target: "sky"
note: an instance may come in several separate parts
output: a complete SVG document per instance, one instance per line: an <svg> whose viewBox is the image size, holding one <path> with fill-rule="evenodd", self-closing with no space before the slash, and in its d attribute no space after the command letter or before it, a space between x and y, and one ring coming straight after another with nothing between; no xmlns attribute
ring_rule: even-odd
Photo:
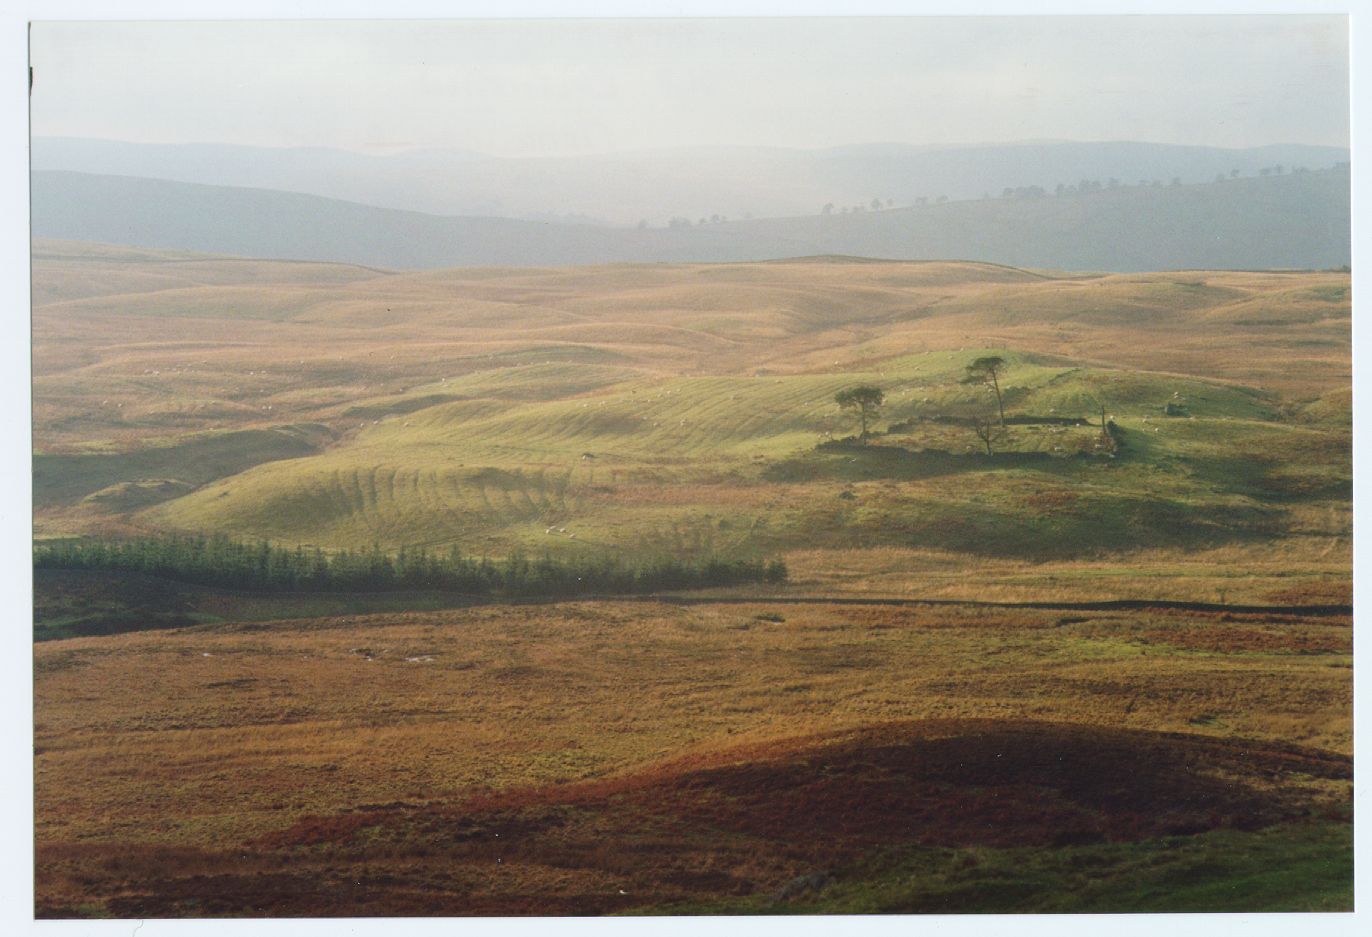
<svg viewBox="0 0 1372 937"><path fill-rule="evenodd" d="M1238 147L1276 143L1349 144L1347 19L1340 16L1229 16L753 18L749 19L136 22L34 22L30 38L32 134L164 143L213 142L271 146L323 146L374 152L442 146L510 157L562 156L695 145L822 147L878 142L930 145L1040 139L1119 140Z"/></svg>

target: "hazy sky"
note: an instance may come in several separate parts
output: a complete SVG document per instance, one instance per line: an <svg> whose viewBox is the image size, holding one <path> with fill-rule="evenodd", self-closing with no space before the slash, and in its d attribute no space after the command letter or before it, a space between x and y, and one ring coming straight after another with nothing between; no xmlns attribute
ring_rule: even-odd
<svg viewBox="0 0 1372 937"><path fill-rule="evenodd" d="M217 142L378 150L415 147L455 147L504 156L564 155L698 144L768 145L809 148L882 141L923 144L1041 139L1130 140L1229 146L1283 142L1348 145L1348 30L1344 17L1288 16L447 21L409 22L34 23L31 35L33 133L153 142Z"/></svg>

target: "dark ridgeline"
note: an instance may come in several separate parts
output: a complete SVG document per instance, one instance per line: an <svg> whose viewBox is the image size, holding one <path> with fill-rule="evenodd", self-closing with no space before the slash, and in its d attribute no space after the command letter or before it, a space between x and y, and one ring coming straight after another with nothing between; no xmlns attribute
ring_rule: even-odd
<svg viewBox="0 0 1372 937"><path fill-rule="evenodd" d="M895 260L963 260L1031 268L1127 272L1182 269L1327 269L1351 262L1349 171L1330 170L1187 185L1123 186L1078 195L992 198L870 211L641 228L545 223L509 218L436 215L380 208L297 193L62 172L35 172L31 180L33 237L214 253L261 259L332 262L397 269L487 266L556 266L635 262L743 262L841 254Z"/></svg>

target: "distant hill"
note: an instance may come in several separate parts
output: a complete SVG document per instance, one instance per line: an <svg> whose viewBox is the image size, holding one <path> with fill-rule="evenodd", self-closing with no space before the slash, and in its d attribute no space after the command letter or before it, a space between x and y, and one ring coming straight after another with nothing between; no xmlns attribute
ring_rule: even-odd
<svg viewBox="0 0 1372 937"><path fill-rule="evenodd" d="M895 209L640 229L549 223L490 217L444 216L395 210L289 192L199 185L155 179L39 171L32 175L32 233L36 237L203 251L261 258L330 261L400 268L459 266L548 266L633 261L727 262L844 253L895 259L959 259L1054 269L1120 271L1189 268L1324 268L1351 262L1349 176L1345 167L1191 185L1133 185L1062 196L1028 194Z"/></svg>
<svg viewBox="0 0 1372 937"><path fill-rule="evenodd" d="M805 217L744 223L738 228L755 234L759 243L782 238L809 244L815 253L843 253L899 259L967 259L1030 267L1076 270L1138 271L1189 268L1237 269L1330 267L1350 263L1351 251L1348 170L1331 170L1194 185L1130 186L1065 197L1001 198L829 217Z"/></svg>
<svg viewBox="0 0 1372 937"><path fill-rule="evenodd" d="M257 189L208 186L152 179L59 172L32 173L32 232L35 237L95 241L144 247L184 249L270 259L320 260L405 268L481 265L555 265L589 263L630 257L634 232L586 226L567 226L499 218L447 217L395 210L295 193Z"/></svg>
<svg viewBox="0 0 1372 937"><path fill-rule="evenodd" d="M1004 188L1076 186L1081 182L1210 182L1218 175L1253 176L1268 168L1323 170L1350 158L1345 148L1293 145L1232 149L1131 142L1037 142L928 147L880 143L814 150L756 147L697 147L560 158L499 158L461 150L432 149L377 156L324 148L270 148L215 144L155 145L102 140L40 137L32 141L32 169L155 178L204 184L283 190L430 214L494 216L544 220L594 220L631 227L641 219L659 227L675 216L693 221L718 215L734 218L817 214L827 202L839 208L891 201L897 207L916 204L919 198L961 200L999 195Z"/></svg>

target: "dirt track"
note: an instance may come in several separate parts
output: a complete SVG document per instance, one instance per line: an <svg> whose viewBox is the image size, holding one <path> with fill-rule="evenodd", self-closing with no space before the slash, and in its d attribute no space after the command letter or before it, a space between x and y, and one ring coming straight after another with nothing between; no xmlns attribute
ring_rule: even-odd
<svg viewBox="0 0 1372 937"><path fill-rule="evenodd" d="M1169 600L1126 599L1103 601L1073 602L1068 601L1006 602L968 600L834 596L829 595L797 596L712 597L661 594L640 596L624 595L582 596L552 601L647 601L681 605L743 604L748 605L786 604L790 605L823 604L860 606L922 607L959 607L1079 611L1113 611L1170 610L1218 613L1327 617L1352 615L1353 606L1346 604L1278 605L1227 604Z"/></svg>

